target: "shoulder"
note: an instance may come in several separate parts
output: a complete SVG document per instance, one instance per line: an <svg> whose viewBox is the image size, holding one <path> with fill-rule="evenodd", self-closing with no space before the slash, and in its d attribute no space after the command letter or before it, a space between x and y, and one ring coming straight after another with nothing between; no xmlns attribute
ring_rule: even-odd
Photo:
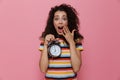
<svg viewBox="0 0 120 80"><path fill-rule="evenodd" d="M77 50L83 51L82 39L78 38L75 40Z"/></svg>
<svg viewBox="0 0 120 80"><path fill-rule="evenodd" d="M39 40L42 45L44 42L44 38L40 38Z"/></svg>
<svg viewBox="0 0 120 80"><path fill-rule="evenodd" d="M83 39L79 38L77 38L76 40L75 38L75 43L78 43L82 44Z"/></svg>

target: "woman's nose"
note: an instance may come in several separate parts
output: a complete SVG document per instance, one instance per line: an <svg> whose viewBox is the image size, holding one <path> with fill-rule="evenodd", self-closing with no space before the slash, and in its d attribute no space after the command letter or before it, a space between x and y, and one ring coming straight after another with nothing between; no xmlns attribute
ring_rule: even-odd
<svg viewBox="0 0 120 80"><path fill-rule="evenodd" d="M61 20L59 20L59 23L62 24L64 22Z"/></svg>

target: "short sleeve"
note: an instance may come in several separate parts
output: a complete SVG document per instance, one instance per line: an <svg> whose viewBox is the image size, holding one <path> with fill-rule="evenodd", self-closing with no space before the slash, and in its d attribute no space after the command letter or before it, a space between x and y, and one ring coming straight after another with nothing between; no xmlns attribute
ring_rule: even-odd
<svg viewBox="0 0 120 80"><path fill-rule="evenodd" d="M82 43L80 39L76 39L76 49L82 51L83 51L83 48Z"/></svg>
<svg viewBox="0 0 120 80"><path fill-rule="evenodd" d="M40 39L39 51L42 51L44 47L44 40L42 39Z"/></svg>

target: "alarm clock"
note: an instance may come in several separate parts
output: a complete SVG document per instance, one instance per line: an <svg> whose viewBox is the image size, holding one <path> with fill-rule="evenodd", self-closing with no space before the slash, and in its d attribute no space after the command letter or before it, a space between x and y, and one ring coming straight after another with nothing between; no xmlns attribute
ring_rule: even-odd
<svg viewBox="0 0 120 80"><path fill-rule="evenodd" d="M61 48L59 42L56 40L49 42L48 45L48 51L49 55L53 57L56 57L60 56L61 52Z"/></svg>

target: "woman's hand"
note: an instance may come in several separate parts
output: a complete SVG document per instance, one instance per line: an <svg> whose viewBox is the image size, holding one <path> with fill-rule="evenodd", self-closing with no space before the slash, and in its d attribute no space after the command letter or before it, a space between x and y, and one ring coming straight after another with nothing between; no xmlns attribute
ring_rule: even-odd
<svg viewBox="0 0 120 80"><path fill-rule="evenodd" d="M46 35L45 39L45 43L43 44L48 45L49 42L55 39L54 35L53 34L49 34L47 35Z"/></svg>
<svg viewBox="0 0 120 80"><path fill-rule="evenodd" d="M69 31L68 26L64 26L63 31L63 33L61 33L65 38L69 44L72 42L74 42L74 32L77 30L75 29L71 31L73 32L70 32L70 29Z"/></svg>

